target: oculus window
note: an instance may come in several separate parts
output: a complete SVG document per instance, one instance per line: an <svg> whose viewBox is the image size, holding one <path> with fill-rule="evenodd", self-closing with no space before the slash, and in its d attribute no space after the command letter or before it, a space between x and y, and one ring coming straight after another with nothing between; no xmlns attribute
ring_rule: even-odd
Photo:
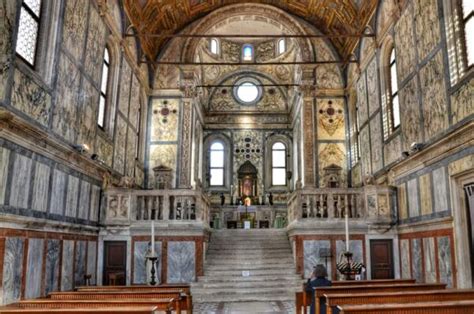
<svg viewBox="0 0 474 314"><path fill-rule="evenodd" d="M41 0L23 0L21 7L17 41L15 50L17 54L29 64L34 67L35 63L40 21L41 9Z"/></svg>
<svg viewBox="0 0 474 314"><path fill-rule="evenodd" d="M272 145L272 186L286 186L286 146L281 142L277 142Z"/></svg>
<svg viewBox="0 0 474 314"><path fill-rule="evenodd" d="M210 157L209 155L210 161L210 186L224 186L224 145L220 142L214 142L210 147Z"/></svg>
<svg viewBox="0 0 474 314"><path fill-rule="evenodd" d="M262 91L261 84L258 80L251 78L244 78L236 82L234 89L234 96L236 100L240 103L244 105L253 105L257 103L261 99L262 95Z"/></svg>

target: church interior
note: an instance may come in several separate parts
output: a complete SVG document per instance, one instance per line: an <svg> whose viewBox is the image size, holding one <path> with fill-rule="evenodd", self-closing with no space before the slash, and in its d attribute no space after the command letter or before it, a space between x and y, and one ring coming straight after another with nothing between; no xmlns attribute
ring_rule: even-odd
<svg viewBox="0 0 474 314"><path fill-rule="evenodd" d="M474 313L474 0L0 0L0 313L338 313L390 313ZM332 284L318 288L310 286L323 277Z"/></svg>

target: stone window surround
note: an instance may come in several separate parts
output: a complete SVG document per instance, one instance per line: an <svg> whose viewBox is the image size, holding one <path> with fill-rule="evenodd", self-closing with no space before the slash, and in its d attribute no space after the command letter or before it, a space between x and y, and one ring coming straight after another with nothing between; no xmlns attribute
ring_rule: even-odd
<svg viewBox="0 0 474 314"><path fill-rule="evenodd" d="M294 170L290 168L293 164L293 158L291 152L292 144L292 140L288 136L281 134L274 134L265 139L265 151L264 168L265 174L264 180L265 190L273 192L282 191L286 191L289 185L290 186L294 176L288 181L288 177L285 185L272 186L272 147L276 142L280 142L284 144L286 148L287 159L286 162L286 172Z"/></svg>
<svg viewBox="0 0 474 314"><path fill-rule="evenodd" d="M232 150L232 141L225 135L221 133L215 133L207 136L204 140L204 144L203 169L205 169L204 179L203 186L210 191L223 192L229 191L232 183ZM210 173L210 146L215 142L221 142L224 147L224 186L210 186L210 183L207 177Z"/></svg>

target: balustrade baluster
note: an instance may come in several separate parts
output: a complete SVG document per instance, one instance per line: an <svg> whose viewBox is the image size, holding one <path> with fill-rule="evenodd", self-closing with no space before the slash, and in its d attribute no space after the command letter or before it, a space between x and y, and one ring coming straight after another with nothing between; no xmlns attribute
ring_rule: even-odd
<svg viewBox="0 0 474 314"><path fill-rule="evenodd" d="M348 194L345 194L344 197L344 217L346 214L351 218L352 216L350 212L350 207L348 205Z"/></svg>

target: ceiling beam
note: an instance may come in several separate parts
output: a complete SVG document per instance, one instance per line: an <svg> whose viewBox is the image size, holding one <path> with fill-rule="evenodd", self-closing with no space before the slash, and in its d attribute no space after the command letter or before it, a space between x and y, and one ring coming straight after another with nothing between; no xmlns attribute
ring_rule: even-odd
<svg viewBox="0 0 474 314"><path fill-rule="evenodd" d="M172 65L181 66L179 65L188 66L209 66L213 65L222 66L257 66L280 65L308 65L331 64L339 64L358 63L357 60L336 60L332 61L316 61L308 62L304 61L284 62L222 62L192 62L170 61L158 61L154 62L148 61L140 61L140 63L152 64L156 66L159 65Z"/></svg>
<svg viewBox="0 0 474 314"><path fill-rule="evenodd" d="M375 37L375 34L312 34L246 34L163 34L141 33L136 34L123 34L124 37L139 37L166 38L354 38L371 37Z"/></svg>
<svg viewBox="0 0 474 314"><path fill-rule="evenodd" d="M255 86L260 87L297 87L302 85L300 84L255 84ZM198 85L195 87L204 88L226 87L231 88L235 87L238 85L228 84L215 84L217 85L211 84L207 84L209 85Z"/></svg>

